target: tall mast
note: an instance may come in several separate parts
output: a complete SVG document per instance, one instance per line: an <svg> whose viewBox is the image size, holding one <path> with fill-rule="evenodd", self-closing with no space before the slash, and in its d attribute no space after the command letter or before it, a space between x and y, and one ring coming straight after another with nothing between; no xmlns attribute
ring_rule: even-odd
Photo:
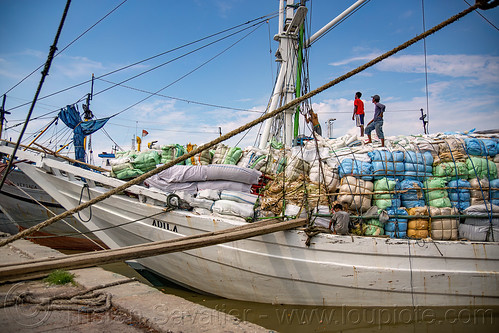
<svg viewBox="0 0 499 333"><path fill-rule="evenodd" d="M304 21L308 9L302 5L294 6L294 0L279 0L279 23L278 34L273 38L280 43L276 55L276 61L281 63L279 73L275 86L268 113L278 108L279 104L283 105L289 102L295 98L297 73L298 55L298 44L300 27ZM368 0L359 0L322 28L306 41L304 47L308 47L319 37L324 34L332 27L348 14L352 12ZM288 146L292 146L293 136L293 119L296 108L284 111L284 128L282 134L284 143ZM265 123L264 129L260 140L259 147L263 150L272 138L269 137L274 119L268 119Z"/></svg>
<svg viewBox="0 0 499 333"><path fill-rule="evenodd" d="M280 0L279 25L278 34L273 37L280 43L276 55L276 61L280 62L280 69L269 108L269 112L274 111L279 105L279 101L283 105L294 99L296 88L297 60L297 54L295 45L297 45L299 29L305 18L307 12L307 8L303 6L299 6L295 13L294 0ZM284 125L283 140L286 145L291 146L293 138L293 118L296 108L292 108L284 112ZM260 142L260 148L264 149L267 145L272 127L273 119L265 121L265 125Z"/></svg>

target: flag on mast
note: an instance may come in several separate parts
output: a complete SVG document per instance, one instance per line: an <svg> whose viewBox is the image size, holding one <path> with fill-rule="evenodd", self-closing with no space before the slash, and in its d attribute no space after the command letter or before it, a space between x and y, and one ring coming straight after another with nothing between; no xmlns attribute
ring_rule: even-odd
<svg viewBox="0 0 499 333"><path fill-rule="evenodd" d="M144 137L149 134L146 130L142 130L142 137Z"/></svg>

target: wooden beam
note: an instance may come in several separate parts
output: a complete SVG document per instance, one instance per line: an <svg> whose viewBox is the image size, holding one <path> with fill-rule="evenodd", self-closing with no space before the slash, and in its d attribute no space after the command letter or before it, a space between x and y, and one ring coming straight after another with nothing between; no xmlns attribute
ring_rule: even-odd
<svg viewBox="0 0 499 333"><path fill-rule="evenodd" d="M109 172L111 171L94 165L93 165L64 156L57 153L51 150L36 143L33 143L41 148L41 149L36 148L20 144L19 146L25 148L25 150L28 149L38 152L43 153L49 154L55 157L60 158L72 163L78 163L86 166L92 169L102 172ZM1 141L2 141L15 145L15 143L7 140L1 139L0 140Z"/></svg>
<svg viewBox="0 0 499 333"><path fill-rule="evenodd" d="M87 253L83 253L56 258L51 258L35 260L16 264L4 265L0 266L0 282L15 281L28 279L33 276L39 277L42 274L49 274L52 270L59 269L71 269L82 268L105 264L127 260L136 259L158 255L194 249L248 238L280 231L291 229L305 225L308 219L302 218L282 222L270 221L255 222L245 225L214 232L205 233L171 240L154 242L115 249Z"/></svg>

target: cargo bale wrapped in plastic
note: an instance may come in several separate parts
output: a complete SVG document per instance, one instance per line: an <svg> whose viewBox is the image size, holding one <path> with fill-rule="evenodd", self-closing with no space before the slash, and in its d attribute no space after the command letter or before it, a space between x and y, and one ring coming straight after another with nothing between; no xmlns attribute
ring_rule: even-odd
<svg viewBox="0 0 499 333"><path fill-rule="evenodd" d="M446 185L449 187L448 192L452 207L456 207L459 211L463 211L470 206L470 184L468 181L461 179L457 180L453 180Z"/></svg>
<svg viewBox="0 0 499 333"><path fill-rule="evenodd" d="M407 235L407 224L408 220L403 218L397 217L390 217L384 225L385 234L392 238L405 238ZM394 209L388 209L386 210L389 215L405 216L408 215L407 210L399 208Z"/></svg>
<svg viewBox="0 0 499 333"><path fill-rule="evenodd" d="M406 151L404 155L404 179L424 181L426 178L432 177L433 167L433 157L431 153L427 151L422 153L420 152Z"/></svg>
<svg viewBox="0 0 499 333"><path fill-rule="evenodd" d="M469 174L467 166L465 162L457 161L450 162L443 162L433 167L433 176L442 178L448 181L458 179L467 179Z"/></svg>
<svg viewBox="0 0 499 333"><path fill-rule="evenodd" d="M294 157L287 161L288 162L285 168L285 174L286 178L290 181L293 181L297 179L302 175L304 176L309 174L309 163L302 159L298 157Z"/></svg>
<svg viewBox="0 0 499 333"><path fill-rule="evenodd" d="M374 179L379 179L385 177L396 178L400 177L401 179L404 175L404 153L400 151L396 151L392 152L385 150L376 150L367 153L371 160L374 175Z"/></svg>
<svg viewBox="0 0 499 333"><path fill-rule="evenodd" d="M373 179L372 175L373 171L371 162L368 162L360 160L355 160L348 158L343 159L338 168L340 178L344 178L346 176L352 176L361 179L369 181Z"/></svg>
<svg viewBox="0 0 499 333"><path fill-rule="evenodd" d="M165 164L185 154L186 153L186 149L182 145L176 144L171 144L169 145L165 145L161 146L161 162L159 163ZM180 165L184 165L186 161L184 161L177 163Z"/></svg>
<svg viewBox="0 0 499 333"><path fill-rule="evenodd" d="M245 218L252 218L254 215L254 209L253 205L249 204L242 203L229 200L218 200L214 202L212 208L212 212L224 215L228 215L237 216Z"/></svg>
<svg viewBox="0 0 499 333"><path fill-rule="evenodd" d="M362 234L368 236L377 236L384 235L385 233L384 227L384 223L379 221L379 219L368 219L362 226Z"/></svg>
<svg viewBox="0 0 499 333"><path fill-rule="evenodd" d="M344 205L346 205L350 211L357 211L364 212L368 210L371 206L372 193L374 187L373 182L364 180L358 179L352 176L348 176L341 179L338 198L337 197L337 201Z"/></svg>
<svg viewBox="0 0 499 333"><path fill-rule="evenodd" d="M266 164L267 160L268 151L260 149L256 147L249 146L242 151L242 158L238 161L237 165L243 167L259 170Z"/></svg>
<svg viewBox="0 0 499 333"><path fill-rule="evenodd" d="M329 224L331 221L331 217L323 216L314 216L311 218L315 226L320 226L325 228L329 228ZM312 212L313 214L324 215L330 215L331 213L328 205L320 205L316 207L315 206Z"/></svg>
<svg viewBox="0 0 499 333"><path fill-rule="evenodd" d="M445 179L439 178L431 178L423 182L425 190L424 191L425 197L425 201L429 206L442 208L443 207L451 207L450 199L449 199L447 190L446 189L446 183Z"/></svg>
<svg viewBox="0 0 499 333"><path fill-rule="evenodd" d="M414 219L410 219L408 222L407 236L410 238L420 239L429 237L429 229L428 208L426 207L415 207L408 209L409 216L419 216L422 218Z"/></svg>
<svg viewBox="0 0 499 333"><path fill-rule="evenodd" d="M474 205L467 208L464 213L468 215L460 226L459 233L460 231L460 237L471 240L482 241L499 241L499 218L493 217L493 215L499 214L499 206L488 203L486 204ZM467 226L462 227L463 224Z"/></svg>
<svg viewBox="0 0 499 333"><path fill-rule="evenodd" d="M135 169L138 169L145 173L156 168L156 165L160 163L161 159L161 158L157 151L153 150L149 150L151 151L145 151L140 153L131 163Z"/></svg>
<svg viewBox="0 0 499 333"><path fill-rule="evenodd" d="M311 163L309 173L309 177L311 182L317 183L324 184L330 193L336 191L339 185L340 180L339 175L336 169L331 167L326 163L317 160Z"/></svg>
<svg viewBox="0 0 499 333"><path fill-rule="evenodd" d="M444 162L459 161L464 161L469 157L465 149L465 143L463 138L457 137L448 137L443 140L444 142L439 143L439 161L434 161L440 163Z"/></svg>
<svg viewBox="0 0 499 333"><path fill-rule="evenodd" d="M472 156L466 160L466 163L468 170L469 179L475 178L482 179L487 179L492 180L497 178L497 168L494 162L485 158Z"/></svg>
<svg viewBox="0 0 499 333"><path fill-rule="evenodd" d="M274 174L278 174L284 171L287 162L290 155L289 149L278 149L270 148L267 157L266 161L259 170L265 174L271 175Z"/></svg>
<svg viewBox="0 0 499 333"><path fill-rule="evenodd" d="M229 147L223 144L219 144L215 150L212 160L212 164L225 164L236 165L240 159L242 155L242 149L238 147Z"/></svg>
<svg viewBox="0 0 499 333"><path fill-rule="evenodd" d="M112 166L111 175L112 177L117 178L123 180L131 179L141 175L145 173L139 169L135 169L131 163L123 163L116 165Z"/></svg>
<svg viewBox="0 0 499 333"><path fill-rule="evenodd" d="M408 208L417 207L421 207L425 206L423 190L423 186L422 182L415 180L409 180L405 179L400 183L401 195L401 206Z"/></svg>
<svg viewBox="0 0 499 333"><path fill-rule="evenodd" d="M458 213L457 209L448 207L441 208L433 207L429 207L429 214L431 217L431 223L430 227L431 233L431 238L435 240L458 240L458 232L459 218L455 217L439 218L433 216L448 216L457 215Z"/></svg>
<svg viewBox="0 0 499 333"><path fill-rule="evenodd" d="M400 183L398 180L389 178L383 178L374 181L374 186L373 205L374 205L381 209L386 209L390 207L397 208L401 206L400 193Z"/></svg>
<svg viewBox="0 0 499 333"><path fill-rule="evenodd" d="M478 180L477 178L473 178L469 180L469 181L471 189L470 192L470 204L471 206L483 204L489 200L489 181L486 179L482 179Z"/></svg>
<svg viewBox="0 0 499 333"><path fill-rule="evenodd" d="M469 155L484 156L494 156L499 153L497 147L496 141L489 139L467 138L463 141L465 141L466 150Z"/></svg>
<svg viewBox="0 0 499 333"><path fill-rule="evenodd" d="M499 179L496 179L489 182L490 189L490 193L489 198L490 196L490 202L494 205L499 206Z"/></svg>

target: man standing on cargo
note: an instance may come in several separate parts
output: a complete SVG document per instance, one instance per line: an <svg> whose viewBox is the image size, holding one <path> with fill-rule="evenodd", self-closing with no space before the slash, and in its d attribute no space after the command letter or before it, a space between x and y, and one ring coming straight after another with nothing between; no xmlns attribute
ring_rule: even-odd
<svg viewBox="0 0 499 333"><path fill-rule="evenodd" d="M360 137L364 136L364 104L362 100L360 99L362 95L362 93L360 92L356 92L355 97L354 103L354 107L352 119L356 121L356 126L361 128L360 129Z"/></svg>
<svg viewBox="0 0 499 333"><path fill-rule="evenodd" d="M347 212L343 211L343 206L338 203L334 205L333 210L334 208L334 213L332 217L328 228L332 230L334 234L345 235L349 234L348 233L348 228L350 220L350 216Z"/></svg>
<svg viewBox="0 0 499 333"><path fill-rule="evenodd" d="M375 106L374 118L366 125L365 131L368 137L367 143L372 143L371 132L375 129L378 137L381 141L381 146L383 147L385 146L384 142L383 123L383 115L385 111L386 106L378 102L380 101L380 95L374 95L370 97L372 98L372 102Z"/></svg>
<svg viewBox="0 0 499 333"><path fill-rule="evenodd" d="M311 122L313 126L313 131L320 135L322 135L322 132L321 127L319 123L317 114L311 109L310 108L309 115L308 117L306 114L305 118L307 123L309 123Z"/></svg>

